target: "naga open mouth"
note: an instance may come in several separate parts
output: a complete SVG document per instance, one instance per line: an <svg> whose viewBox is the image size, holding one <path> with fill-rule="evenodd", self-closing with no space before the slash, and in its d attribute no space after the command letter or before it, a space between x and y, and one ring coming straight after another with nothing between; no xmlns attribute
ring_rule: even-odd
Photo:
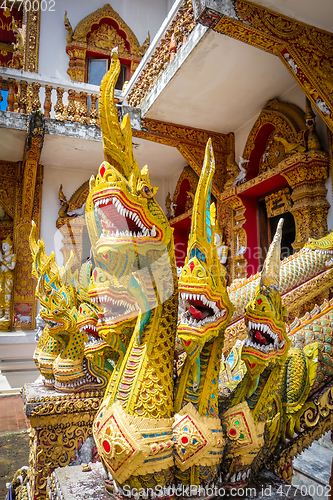
<svg viewBox="0 0 333 500"><path fill-rule="evenodd" d="M85 320L85 323L81 323L79 321L77 324L80 331L81 332L85 333L89 336L91 336L95 337L98 335L97 332L97 327L96 327L98 319L94 319L96 320Z"/></svg>
<svg viewBox="0 0 333 500"><path fill-rule="evenodd" d="M139 308L137 304L131 300L130 294L124 292L114 295L113 294L110 289L106 289L98 291L96 289L93 296L91 293L91 301L98 305L102 312L98 313L99 319L97 325L97 329L103 325L115 323L120 320L127 319L136 316L139 312Z"/></svg>
<svg viewBox="0 0 333 500"><path fill-rule="evenodd" d="M215 301L210 300L203 294L195 294L182 292L180 295L183 300L186 311L182 314L181 319L182 323L191 327L200 327L207 326L226 317L226 309L220 309Z"/></svg>
<svg viewBox="0 0 333 500"><path fill-rule="evenodd" d="M267 323L260 322L260 323L248 320L248 332L249 338L244 342L244 347L252 347L264 353L274 352L284 347L285 341L280 339L279 335L273 331Z"/></svg>
<svg viewBox="0 0 333 500"><path fill-rule="evenodd" d="M97 328L96 331L96 335L88 335L88 342L84 343L86 348L95 347L101 346L102 344L107 345L103 339L97 336Z"/></svg>
<svg viewBox="0 0 333 500"><path fill-rule="evenodd" d="M40 315L45 322L47 323L49 330L50 331L55 332L56 330L57 334L59 329L64 329L64 322L62 321L55 321L53 316L45 313L44 313L42 309L40 312Z"/></svg>
<svg viewBox="0 0 333 500"><path fill-rule="evenodd" d="M58 327L62 327L64 326L62 322L57 322L50 320L46 320L46 321L48 324L50 329L56 328Z"/></svg>
<svg viewBox="0 0 333 500"><path fill-rule="evenodd" d="M110 240L119 242L121 240L135 239L143 242L145 239L158 239L159 235L159 231L155 227L155 225L150 226L148 222L144 218L138 206L132 206L128 200L128 206L124 206L124 199L121 200L115 196L110 197L105 197L94 200L95 212L98 218L102 232L100 236L100 240Z"/></svg>

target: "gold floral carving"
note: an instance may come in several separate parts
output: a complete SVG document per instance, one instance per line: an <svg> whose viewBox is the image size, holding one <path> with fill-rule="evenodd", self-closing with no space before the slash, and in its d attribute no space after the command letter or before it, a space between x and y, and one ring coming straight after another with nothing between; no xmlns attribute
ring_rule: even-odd
<svg viewBox="0 0 333 500"><path fill-rule="evenodd" d="M176 45L176 53L196 25L193 14L192 0L185 0L161 40L152 54L145 67L140 74L136 82L128 96L128 102L130 106L139 106L153 87L158 79L169 64L171 59L170 48L171 38Z"/></svg>
<svg viewBox="0 0 333 500"><path fill-rule="evenodd" d="M35 288L35 283L31 275L32 258L29 246L29 237L31 229L31 219L35 221L38 234L40 226L43 173L43 167L39 165L39 160L44 134L43 121L38 113L34 113L29 116L29 120L27 142L28 146L25 155L24 161L18 170L18 178L23 180L16 183L16 198L14 220L14 231L13 235L14 247L14 251L16 255L16 262L14 280L14 289L12 305L13 323L15 329L34 329L35 325L36 306L36 302L34 294Z"/></svg>
<svg viewBox="0 0 333 500"><path fill-rule="evenodd" d="M119 57L122 57L127 59L131 57L128 49L126 46L126 39L117 33L116 29L106 23L102 23L98 29L92 32L88 39L90 44L98 48L105 49L111 51L114 47L118 46L118 53Z"/></svg>
<svg viewBox="0 0 333 500"><path fill-rule="evenodd" d="M333 108L332 85L333 71L331 61L333 50L333 38L332 34L283 15L274 11L245 0L235 0L234 5L238 20L223 16L214 28L215 31L237 39L278 56L296 81L316 108L318 112L331 130L333 130Z"/></svg>
<svg viewBox="0 0 333 500"><path fill-rule="evenodd" d="M12 301L11 315L14 319L13 324L14 328L33 329L36 310L36 303L34 297L35 284L31 276L31 254L28 241L31 228L31 219L35 220L38 230L40 226L43 171L42 166L38 165L34 158L38 157L38 144L32 140L32 146L28 154L29 159L24 164L20 163L0 162L0 205L11 219L2 221L0 225L3 236L11 235L14 245L14 250L17 259L14 271L14 283ZM21 323L17 318L16 312L31 317L31 323Z"/></svg>
<svg viewBox="0 0 333 500"><path fill-rule="evenodd" d="M291 197L294 206L289 210L294 215L296 230L296 237L293 246L296 249L300 249L309 237L319 239L327 234L327 216L330 205L326 199L327 190L325 186L325 181L328 176L328 153L317 151L311 151L307 153L299 153L289 157L281 165L283 175L293 189Z"/></svg>
<svg viewBox="0 0 333 500"><path fill-rule="evenodd" d="M29 245L29 236L31 229L31 219L35 221L39 233L40 228L43 174L43 167L38 164L34 191L27 192L25 196L33 199L31 217L22 217L21 206L22 206L23 190L23 186L18 186L17 191L17 198L18 202L15 209L14 228L14 248L17 256L17 260L15 268L13 305L14 311L14 328L35 329L36 301L34 296L35 282L31 276L31 267L32 263ZM19 310L20 304L26 304L30 310L31 324L22 323L15 317L15 311Z"/></svg>
<svg viewBox="0 0 333 500"><path fill-rule="evenodd" d="M29 9L31 10L26 10L24 14L26 18L25 47L23 65L25 71L31 72L38 73L39 44L40 34L40 2L37 2L38 6L38 10Z"/></svg>
<svg viewBox="0 0 333 500"><path fill-rule="evenodd" d="M28 396L26 385L23 392L26 413L31 425L29 430L30 444L29 468L28 472L31 498L38 498L42 500L46 500L46 486L48 478L55 468L67 466L76 454L79 442L83 443L91 433L93 421L101 402L102 395L98 390L76 395L70 394L60 395L50 390L50 395L37 399Z"/></svg>
<svg viewBox="0 0 333 500"><path fill-rule="evenodd" d="M283 145L279 142L274 140L275 135L281 137L290 143L295 140L297 135L300 131L305 129L305 115L303 111L294 104L284 102L274 99L267 102L253 126L249 135L242 155L245 159L249 159L252 151L254 151L256 139L262 127L268 124L272 125L274 128L266 142L265 151L262 156L259 163L259 174L274 168L285 158L286 154Z"/></svg>
<svg viewBox="0 0 333 500"><path fill-rule="evenodd" d="M107 58L110 54L110 50L118 45L118 51L119 57L131 61L131 72L133 72L139 63L149 44L147 40L141 47L134 33L116 11L112 8L110 4L106 4L81 20L73 31L67 17L65 19L65 27L70 34L67 38L67 42L66 51L70 57L68 73L73 81L84 81L86 73L86 52L103 55ZM107 21L112 19L112 25ZM113 26L116 23L117 29Z"/></svg>
<svg viewBox="0 0 333 500"><path fill-rule="evenodd" d="M217 198L219 197L224 185L227 176L226 167L227 157L229 153L234 151L234 136L232 133L224 134L174 124L146 118L142 120L142 131L133 130L133 136L142 138L177 148L198 176L200 175L204 158L206 144L209 138L211 138L216 160L216 165L212 187L212 193Z"/></svg>
<svg viewBox="0 0 333 500"><path fill-rule="evenodd" d="M318 411L318 418L315 427L310 427L306 429L298 436L296 440L293 440L287 445L279 456L278 460L274 461L274 460L269 464L269 468L273 470L278 470L287 466L297 455L301 453L311 445L315 439L316 441L333 427L333 413L319 412L318 407L321 403L325 405L325 398L327 402L328 395L327 393L332 390L330 387L322 397L320 401L316 402L316 411ZM331 404L329 407L328 409L333 409ZM330 392L330 396L332 399L332 393Z"/></svg>
<svg viewBox="0 0 333 500"><path fill-rule="evenodd" d="M18 164L9 162L0 161L0 177L1 181L0 194L0 205L11 218L14 218L15 207L16 185L17 174Z"/></svg>

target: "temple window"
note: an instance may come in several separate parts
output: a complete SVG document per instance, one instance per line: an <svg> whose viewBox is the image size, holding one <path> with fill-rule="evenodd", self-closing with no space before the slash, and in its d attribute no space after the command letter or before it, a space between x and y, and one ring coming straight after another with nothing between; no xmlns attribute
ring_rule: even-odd
<svg viewBox="0 0 333 500"><path fill-rule="evenodd" d="M108 70L110 65L110 58L89 58L87 66L87 82L90 84L99 86L103 77ZM128 81L130 72L130 66L125 64L121 64L121 68L119 76L116 85L116 89L121 90L125 82Z"/></svg>
<svg viewBox="0 0 333 500"><path fill-rule="evenodd" d="M125 82L130 79L140 62L149 45L149 32L147 38L141 47L133 32L120 16L112 8L108 3L105 6L88 15L73 29L66 11L64 24L68 34L66 38L67 42L66 51L69 56L69 67L67 71L73 81L87 82L92 84L99 85L102 77L108 69L110 58L110 53L113 48L118 47L118 56L121 63L121 72L117 83L116 88L121 90Z"/></svg>

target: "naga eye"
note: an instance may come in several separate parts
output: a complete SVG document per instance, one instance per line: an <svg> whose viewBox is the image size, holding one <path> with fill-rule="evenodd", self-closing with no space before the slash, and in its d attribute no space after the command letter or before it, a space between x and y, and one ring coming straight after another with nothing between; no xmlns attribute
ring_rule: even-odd
<svg viewBox="0 0 333 500"><path fill-rule="evenodd" d="M149 187L146 185L144 185L141 189L142 193L145 197L149 198L153 197L153 194Z"/></svg>
<svg viewBox="0 0 333 500"><path fill-rule="evenodd" d="M53 314L56 315L60 314L59 313L59 310L55 309L54 311L53 309Z"/></svg>

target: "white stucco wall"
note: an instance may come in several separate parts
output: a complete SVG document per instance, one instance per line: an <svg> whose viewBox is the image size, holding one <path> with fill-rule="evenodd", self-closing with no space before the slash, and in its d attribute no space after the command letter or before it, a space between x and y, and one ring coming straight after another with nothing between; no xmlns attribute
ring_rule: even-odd
<svg viewBox="0 0 333 500"><path fill-rule="evenodd" d="M76 170L56 168L49 168L44 165L44 177L42 203L41 232L41 238L43 238L47 255L54 251L58 265L62 265L62 255L59 251L62 245L61 241L62 237L56 226L56 221L58 217L58 212L60 208L59 199L59 188L61 183L63 186L63 191L69 201L74 192L92 175L96 174L95 168L90 171L84 170Z"/></svg>
<svg viewBox="0 0 333 500"><path fill-rule="evenodd" d="M172 199L180 174L181 175L183 168L182 166L176 174L167 178L156 178L152 177L150 180L152 185L159 188L155 196L156 201L158 202L165 214L166 210L165 201L169 191Z"/></svg>
<svg viewBox="0 0 333 500"><path fill-rule="evenodd" d="M68 18L73 28L86 16L105 5L105 0L61 0L46 0L47 9L41 15L40 40L39 63L39 73L45 75L51 75L55 77L70 79L67 73L69 57L66 53L66 40L67 32L64 26L64 14L66 9ZM111 0L111 6L129 26L137 37L140 44L144 43L149 30L152 41L154 37L172 5L172 0ZM50 12L49 8L54 3L53 10Z"/></svg>

